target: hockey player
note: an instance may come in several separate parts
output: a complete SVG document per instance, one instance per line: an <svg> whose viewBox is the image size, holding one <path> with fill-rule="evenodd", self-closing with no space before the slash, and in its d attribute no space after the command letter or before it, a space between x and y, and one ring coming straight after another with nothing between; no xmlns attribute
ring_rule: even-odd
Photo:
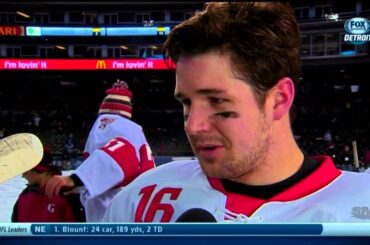
<svg viewBox="0 0 370 245"><path fill-rule="evenodd" d="M130 120L132 113L132 102L131 104L132 93L124 81L117 81L112 87L106 91L107 95L100 107L98 116L89 134L85 147L84 155L87 157L71 176L55 176L47 184L45 193L51 198L59 193L60 189L70 189L76 187L80 187L81 200L86 210L86 218L87 222L96 222L100 221L104 214L106 208L109 204L112 198L121 188L129 183L140 174L147 170L155 167L154 160L149 146L143 132L141 126Z"/></svg>
<svg viewBox="0 0 370 245"><path fill-rule="evenodd" d="M370 175L339 171L328 156L307 157L295 142L291 128L289 112L293 101L300 72L300 42L299 29L292 9L288 3L264 2L248 3L244 2L230 3L213 2L208 4L205 9L172 29L164 45L165 54L176 63L176 81L175 96L183 106L185 131L198 160L172 162L161 166L140 176L126 188L115 196L103 220L109 222L172 222L184 220L183 214L191 210L203 210L213 216L217 222L369 222L369 214L361 212L361 207L368 207L370 202L370 188L364 188L370 181Z"/></svg>

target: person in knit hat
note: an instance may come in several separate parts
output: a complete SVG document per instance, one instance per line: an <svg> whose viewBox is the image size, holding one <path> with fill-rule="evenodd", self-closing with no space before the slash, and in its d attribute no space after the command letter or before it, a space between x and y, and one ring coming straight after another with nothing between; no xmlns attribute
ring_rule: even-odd
<svg viewBox="0 0 370 245"><path fill-rule="evenodd" d="M125 117L129 119L132 117L132 102L131 104L132 97L132 93L129 89L127 83L121 80L117 80L117 82L113 84L112 88L107 89L106 92L107 96L104 99L99 109L99 114L105 114L103 113L114 114L118 114Z"/></svg>
<svg viewBox="0 0 370 245"><path fill-rule="evenodd" d="M23 173L22 177L26 179L28 183L26 188L20 194L14 206L11 221L14 222L85 222L85 212L79 200L79 195L61 196L56 196L50 199L44 194L45 187L48 180L54 176L58 176L62 174L61 169L53 164L52 160L52 156L49 150L45 147L43 157L39 164L30 170Z"/></svg>
<svg viewBox="0 0 370 245"><path fill-rule="evenodd" d="M87 222L98 222L102 219L105 212L115 194L139 175L144 172L155 167L154 159L141 126L131 120L132 114L132 103L133 93L131 92L127 83L121 80L117 80L110 88L106 90L106 96L103 100L99 108L98 115L91 129L85 146L84 155L85 159L72 175L68 176L55 176L49 180L44 192L51 198L57 195L64 188L75 188L72 192L78 190L86 212L86 218ZM68 195L71 192L64 192Z"/></svg>

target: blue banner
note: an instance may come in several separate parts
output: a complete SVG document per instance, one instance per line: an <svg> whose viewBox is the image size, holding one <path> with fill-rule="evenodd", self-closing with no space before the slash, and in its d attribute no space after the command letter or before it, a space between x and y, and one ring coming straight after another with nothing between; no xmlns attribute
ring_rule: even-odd
<svg viewBox="0 0 370 245"><path fill-rule="evenodd" d="M239 236L262 235L320 235L323 230L322 224L219 224L215 223L203 224L193 224L189 223L185 224L165 224L147 223L139 224L135 223L129 224L120 224L115 224L31 224L31 233L34 235L87 235L92 236L99 235L140 236L219 236Z"/></svg>
<svg viewBox="0 0 370 245"><path fill-rule="evenodd" d="M364 237L370 237L370 223L334 223L312 224L248 224L218 223L2 223L0 226L0 237L22 236L35 237L50 236L48 237L90 236L94 237L99 236L141 237L190 237L232 237L265 236L307 236L316 237L320 236L325 237L341 236Z"/></svg>
<svg viewBox="0 0 370 245"><path fill-rule="evenodd" d="M170 31L170 26L146 27L85 27L52 27L30 26L26 26L26 35L29 36L149 36L168 35Z"/></svg>

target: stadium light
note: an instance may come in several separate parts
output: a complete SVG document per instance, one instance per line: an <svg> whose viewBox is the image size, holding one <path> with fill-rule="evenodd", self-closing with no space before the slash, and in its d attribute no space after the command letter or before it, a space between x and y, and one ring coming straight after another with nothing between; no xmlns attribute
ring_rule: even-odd
<svg viewBox="0 0 370 245"><path fill-rule="evenodd" d="M17 14L26 18L32 18L27 14L25 13L20 11L16 11L16 15Z"/></svg>
<svg viewBox="0 0 370 245"><path fill-rule="evenodd" d="M338 21L339 17L338 13L333 13L331 14L325 14L325 19L328 20Z"/></svg>
<svg viewBox="0 0 370 245"><path fill-rule="evenodd" d="M56 45L55 47L61 50L66 50L66 47L60 45Z"/></svg>

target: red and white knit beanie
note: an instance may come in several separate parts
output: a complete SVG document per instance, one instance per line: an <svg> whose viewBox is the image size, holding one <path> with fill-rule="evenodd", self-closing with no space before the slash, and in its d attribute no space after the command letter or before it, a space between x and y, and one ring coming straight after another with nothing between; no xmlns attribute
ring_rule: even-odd
<svg viewBox="0 0 370 245"><path fill-rule="evenodd" d="M132 93L129 89L127 83L121 80L117 80L112 86L112 88L106 90L107 95L104 99L101 105L99 110L99 114L107 113L114 114L118 114L128 118L131 118L132 114L132 105L131 101L132 97Z"/></svg>

